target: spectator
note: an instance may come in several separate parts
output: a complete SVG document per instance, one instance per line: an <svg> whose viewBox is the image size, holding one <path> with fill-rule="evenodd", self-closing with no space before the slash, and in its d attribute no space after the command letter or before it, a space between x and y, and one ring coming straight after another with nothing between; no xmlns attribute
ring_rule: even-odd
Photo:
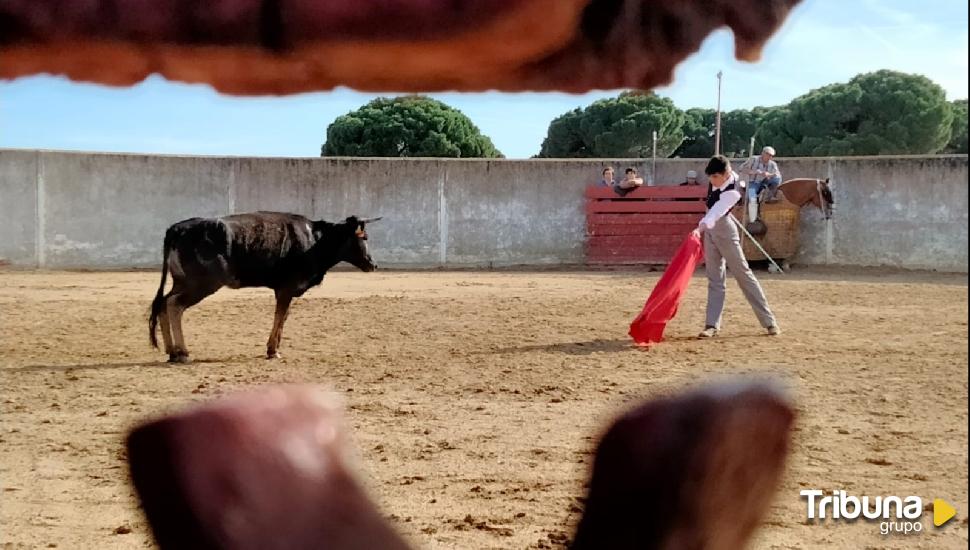
<svg viewBox="0 0 970 550"><path fill-rule="evenodd" d="M686 175L686 180L678 185L683 186L692 186L699 185L699 182L697 180L697 172L693 170L689 170Z"/></svg>
<svg viewBox="0 0 970 550"><path fill-rule="evenodd" d="M697 172L693 170L689 170L686 175L686 180L678 185L691 187L696 186L701 186L697 179ZM674 201L696 201L699 199L693 198L678 198Z"/></svg>
<svg viewBox="0 0 970 550"><path fill-rule="evenodd" d="M598 182L597 187L606 188L611 188L615 185L614 174L614 169L611 167L605 167L602 172L602 179Z"/></svg>
<svg viewBox="0 0 970 550"><path fill-rule="evenodd" d="M614 185L614 189L621 197L632 191L644 185L643 179L639 177L636 168L630 167L625 170L625 179Z"/></svg>

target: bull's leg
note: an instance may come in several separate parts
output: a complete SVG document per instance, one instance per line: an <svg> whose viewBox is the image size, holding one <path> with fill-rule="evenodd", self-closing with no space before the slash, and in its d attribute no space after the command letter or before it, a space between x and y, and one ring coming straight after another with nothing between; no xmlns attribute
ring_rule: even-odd
<svg viewBox="0 0 970 550"><path fill-rule="evenodd" d="M167 299L166 304L169 323L171 328L172 350L169 355L169 362L182 363L190 362L188 350L185 345L182 327L182 315L185 310L198 303L203 299L218 290L219 286L211 286L180 289L177 293L174 289L172 293Z"/></svg>
<svg viewBox="0 0 970 550"><path fill-rule="evenodd" d="M276 295L276 305L273 328L267 343L267 359L281 358L281 356L278 350L280 346L283 325L288 315L289 307L293 297L277 290Z"/></svg>
<svg viewBox="0 0 970 550"><path fill-rule="evenodd" d="M167 309L167 304L159 314L159 324L163 339L165 352L171 357L174 351L171 332L171 327L169 321Z"/></svg>
<svg viewBox="0 0 970 550"><path fill-rule="evenodd" d="M169 363L185 363L189 362L188 352L184 343L181 318L185 307L179 303L179 299L180 295L172 293L166 299L166 317L168 318L171 335L172 345L169 354Z"/></svg>

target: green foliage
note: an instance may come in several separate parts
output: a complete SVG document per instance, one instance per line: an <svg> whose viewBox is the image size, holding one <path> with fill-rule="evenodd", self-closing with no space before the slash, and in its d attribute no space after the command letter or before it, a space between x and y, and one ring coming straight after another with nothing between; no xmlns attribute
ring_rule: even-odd
<svg viewBox="0 0 970 550"><path fill-rule="evenodd" d="M427 157L494 158L502 156L488 137L484 136L468 117L459 111L439 101L421 96L405 96L394 98L378 98L355 111L339 117L328 127L326 140L321 149L321 156Z"/></svg>
<svg viewBox="0 0 970 550"><path fill-rule="evenodd" d="M582 158L619 157L642 158L652 156L652 132L656 131L658 136L657 153L659 157L669 156L683 141L686 116L669 98L663 98L653 93L625 92L617 97L596 101L584 109L575 109L553 120L538 156L542 158Z"/></svg>
<svg viewBox="0 0 970 550"><path fill-rule="evenodd" d="M760 132L765 120L775 116L779 108L775 107L757 107L751 110L742 109L730 111L722 115L722 129L721 144L722 154L731 157L742 158L750 156L751 137L755 137L755 152L760 151L759 145L765 145L761 139Z"/></svg>
<svg viewBox="0 0 970 550"><path fill-rule="evenodd" d="M826 86L795 99L787 106L763 116L761 143L771 143L781 156L932 154L939 152L950 140L952 132L952 108L947 102L942 88L925 77L885 70L859 75L848 82Z"/></svg>
<svg viewBox="0 0 970 550"><path fill-rule="evenodd" d="M577 108L554 119L551 123L546 137L543 142L537 158L550 158L563 157L586 158L596 157L595 153L584 142L581 126L581 122L585 115L583 110Z"/></svg>
<svg viewBox="0 0 970 550"><path fill-rule="evenodd" d="M721 122L721 153L729 157L744 157L749 156L750 139L757 136L763 119L777 108L756 107L752 110L740 109L722 113ZM671 156L685 158L706 158L714 154L714 145L716 114L712 109L695 109L687 110L687 121L684 128L685 140Z"/></svg>
<svg viewBox="0 0 970 550"><path fill-rule="evenodd" d="M846 83L833 84L812 91L783 106L742 109L721 113L721 152L730 157L749 157L750 139L755 136L755 153L764 145L773 145L781 156L811 156L967 153L967 99L947 103L943 88L923 76L884 70L858 75ZM651 131L659 131L658 156L704 158L714 154L715 110L694 108L682 113L670 100L651 93L625 93L616 98L598 101L583 109L579 108L564 114L552 121L538 157L646 157L651 155Z"/></svg>
<svg viewBox="0 0 970 550"><path fill-rule="evenodd" d="M714 109L691 108L686 111L684 130L685 138L671 156L683 158L706 158L714 154L714 134L716 113Z"/></svg>
<svg viewBox="0 0 970 550"><path fill-rule="evenodd" d="M968 153L968 118L967 99L947 103L943 88L922 76L885 70L858 75L846 83L833 84L812 91L783 106L742 109L721 113L721 152L730 157L748 157L751 136L756 136L756 149L771 143L781 156L809 156ZM658 132L657 155L704 159L714 153L715 112L711 109L679 110L670 99L648 92L625 92L616 97L602 100L560 115L551 122L538 157L551 158L643 158L652 156L652 132ZM420 95L378 99L337 119L327 128L327 139L321 149L321 156L430 157L494 158L503 156L463 113L441 102Z"/></svg>
<svg viewBox="0 0 970 550"><path fill-rule="evenodd" d="M953 116L951 127L950 139L943 151L945 153L968 153L968 104L967 99L953 101L951 105Z"/></svg>

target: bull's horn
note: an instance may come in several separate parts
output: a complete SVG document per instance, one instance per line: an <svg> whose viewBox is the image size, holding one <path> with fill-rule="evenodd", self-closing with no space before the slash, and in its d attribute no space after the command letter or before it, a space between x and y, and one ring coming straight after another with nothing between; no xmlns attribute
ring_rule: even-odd
<svg viewBox="0 0 970 550"><path fill-rule="evenodd" d="M359 219L360 224L364 224L378 221L382 219L382 215L378 217L370 218L365 218Z"/></svg>

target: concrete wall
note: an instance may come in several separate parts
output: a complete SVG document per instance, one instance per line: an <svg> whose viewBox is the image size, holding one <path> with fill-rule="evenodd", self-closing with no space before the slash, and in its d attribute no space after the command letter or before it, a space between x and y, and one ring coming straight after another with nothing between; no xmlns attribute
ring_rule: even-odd
<svg viewBox="0 0 970 550"><path fill-rule="evenodd" d="M38 261L39 242L37 236L38 224L38 153L25 151L0 151L0 258L17 265L36 265Z"/></svg>
<svg viewBox="0 0 970 550"><path fill-rule="evenodd" d="M167 225L192 216L211 216L262 209L290 211L335 221L351 214L385 217L369 228L373 255L383 265L404 267L575 264L583 262L584 220L583 188L597 180L603 165L637 166L646 177L666 184L681 181L687 169L703 170L703 160L659 159L654 177L650 160L570 160L328 159L232 158L126 155L0 150L0 257L17 266L56 268L115 268L156 266L160 261L162 236ZM888 266L967 272L967 155L938 157L875 157L816 159L778 159L785 177L832 177L838 209L833 222L827 224L815 210L803 209L801 263Z"/></svg>
<svg viewBox="0 0 970 550"><path fill-rule="evenodd" d="M818 177L831 177L835 185L836 209L832 221L828 223L815 210L802 209L800 262L811 264L836 264L899 267L968 272L968 186L967 155L939 157L884 157L838 158L823 161L800 159L784 162L783 176L811 174L814 169Z"/></svg>

